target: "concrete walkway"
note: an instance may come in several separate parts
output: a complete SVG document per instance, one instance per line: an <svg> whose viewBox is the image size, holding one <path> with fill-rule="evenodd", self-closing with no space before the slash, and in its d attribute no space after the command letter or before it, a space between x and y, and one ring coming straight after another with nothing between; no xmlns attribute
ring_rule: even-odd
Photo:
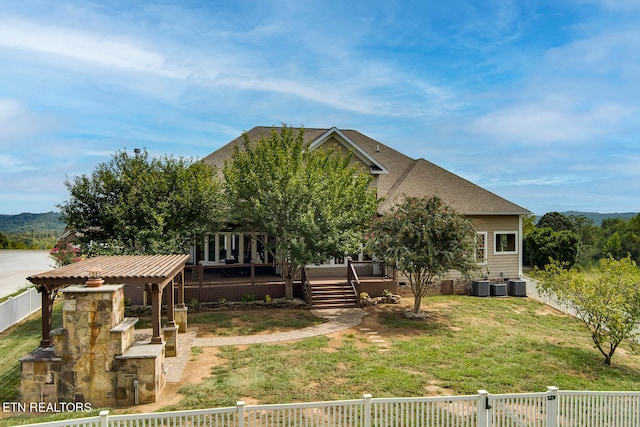
<svg viewBox="0 0 640 427"><path fill-rule="evenodd" d="M179 383L188 360L191 358L191 347L207 347L230 346L282 342L330 334L354 327L360 324L366 312L359 308L343 308L339 309L330 309L310 310L315 316L328 319L324 324L278 333L241 336L200 338L196 337L196 332L183 333L178 335L178 357L165 357L165 367L167 371L166 383Z"/></svg>

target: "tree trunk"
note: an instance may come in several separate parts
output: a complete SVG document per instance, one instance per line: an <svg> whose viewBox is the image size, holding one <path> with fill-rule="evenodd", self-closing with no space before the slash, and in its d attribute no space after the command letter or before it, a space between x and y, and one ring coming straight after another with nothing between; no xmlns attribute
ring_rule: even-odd
<svg viewBox="0 0 640 427"><path fill-rule="evenodd" d="M294 267L288 261L283 261L282 266L283 274L285 281L285 300L293 300L293 283L296 272L297 274L298 267Z"/></svg>
<svg viewBox="0 0 640 427"><path fill-rule="evenodd" d="M416 314L420 313L422 295L418 293L416 293L414 297L414 303L413 312Z"/></svg>
<svg viewBox="0 0 640 427"><path fill-rule="evenodd" d="M290 274L285 277L285 299L288 300L292 300L293 298L293 278Z"/></svg>

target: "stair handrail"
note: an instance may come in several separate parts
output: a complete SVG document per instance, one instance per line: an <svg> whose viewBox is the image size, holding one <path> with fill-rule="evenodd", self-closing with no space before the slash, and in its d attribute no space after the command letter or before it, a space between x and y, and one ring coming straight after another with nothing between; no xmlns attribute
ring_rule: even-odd
<svg viewBox="0 0 640 427"><path fill-rule="evenodd" d="M359 298L358 287L360 286L360 282L351 257L347 257L347 281L351 286L357 301L356 304L359 304L360 296Z"/></svg>

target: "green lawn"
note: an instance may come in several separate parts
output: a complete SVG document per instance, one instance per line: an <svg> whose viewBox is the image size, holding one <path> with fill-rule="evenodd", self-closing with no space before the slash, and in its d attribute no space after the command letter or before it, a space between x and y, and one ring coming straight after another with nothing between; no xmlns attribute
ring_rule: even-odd
<svg viewBox="0 0 640 427"><path fill-rule="evenodd" d="M478 298L463 296L436 296L423 299L423 308L431 314L426 322L402 319L399 306L388 305L369 309L373 313L364 320L389 344L386 352L356 328L338 338L321 336L290 343L253 345L245 348L223 347L216 356L222 361L211 368L211 376L196 384L184 386L179 390L185 397L180 403L163 409L175 410L234 405L237 400L265 403L351 399L370 392L374 397L395 396L422 396L432 394L475 394L480 388L495 393L541 392L551 385L564 389L587 390L640 390L640 357L625 345L614 355L612 367L604 365L602 356L592 345L589 334L579 321L557 313L534 301L524 298ZM39 344L39 320L27 323L0 338L2 401L14 401L17 396L19 369L18 359ZM214 333L234 328L229 321L235 311L189 317L190 326L198 325ZM268 309L241 312L243 329L253 322L259 330L269 315ZM197 349L191 352L192 363L208 363L206 352ZM291 310L291 319L298 323L297 310ZM313 319L306 319L299 326L313 323Z"/></svg>
<svg viewBox="0 0 640 427"><path fill-rule="evenodd" d="M168 410L234 405L237 400L248 398L264 403L329 400L357 398L366 392L378 397L391 396L424 396L435 388L446 394L474 394L482 388L494 393L529 392L545 391L548 385L577 390L640 390L640 357L625 346L614 357L612 366L605 366L599 352L593 348L590 337L579 321L553 312L541 304L527 299L505 298L477 298L458 296L427 297L423 307L432 313L431 320L420 322L403 319L392 306L386 306L386 312L380 315L381 337L390 342L389 351L383 351L359 333L348 335L338 343L326 337L310 338L299 342L273 345L254 345L242 350L231 347L222 348L219 354L226 362L213 368L211 377L198 384L183 387L184 400Z"/></svg>

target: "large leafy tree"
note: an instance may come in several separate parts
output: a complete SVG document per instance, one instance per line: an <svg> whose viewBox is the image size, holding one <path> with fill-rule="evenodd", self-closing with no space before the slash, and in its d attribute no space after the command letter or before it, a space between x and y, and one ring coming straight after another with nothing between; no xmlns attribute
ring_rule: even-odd
<svg viewBox="0 0 640 427"><path fill-rule="evenodd" d="M305 142L303 129L295 130L284 125L281 129L274 128L270 134L252 141L245 133L242 147L236 147L224 168L227 200L229 204L228 219L242 230L249 232L266 233L274 237L272 250L280 261L285 282L285 297L293 298L292 286L295 276L303 265L323 261L332 256L342 255L356 251L366 224L375 215L377 204L375 194L369 187L371 176L351 162L351 156L345 156L334 150L321 148L311 151Z"/></svg>
<svg viewBox="0 0 640 427"><path fill-rule="evenodd" d="M64 181L70 193L70 198L60 206L63 219L70 227L78 232L77 241L86 253L129 254L143 253L152 254L184 253L194 241L205 233L215 229L220 217L222 194L221 183L212 167L204 163L182 158L168 157L150 158L146 150L131 156L124 151L117 152L109 162L99 164L90 176L84 175Z"/></svg>
<svg viewBox="0 0 640 427"><path fill-rule="evenodd" d="M561 262L554 261L546 265L544 271L537 270L534 275L539 280L538 291L571 307L578 317L585 325L591 334L594 344L604 357L604 363L609 365L618 346L625 340L635 340L640 322L640 270L630 256L617 260L610 256L601 260L597 269L584 273L575 269L567 270Z"/></svg>
<svg viewBox="0 0 640 427"><path fill-rule="evenodd" d="M526 261L529 265L542 268L552 259L566 263L572 266L575 262L577 258L579 238L577 234L571 231L566 230L556 231L548 227L536 228L524 237L523 241Z"/></svg>
<svg viewBox="0 0 640 427"><path fill-rule="evenodd" d="M456 270L466 276L478 270L475 256L476 234L471 221L458 214L438 197L424 198L407 197L404 201L382 216L373 221L367 240L367 248L373 253L390 263L394 263L409 280L414 297L413 313L419 313L422 299L426 294L436 278L442 278L451 270Z"/></svg>
<svg viewBox="0 0 640 427"><path fill-rule="evenodd" d="M561 213L557 212L548 212L541 217L538 221L536 225L539 228L552 228L555 232L565 230L574 231L574 225L569 217Z"/></svg>

